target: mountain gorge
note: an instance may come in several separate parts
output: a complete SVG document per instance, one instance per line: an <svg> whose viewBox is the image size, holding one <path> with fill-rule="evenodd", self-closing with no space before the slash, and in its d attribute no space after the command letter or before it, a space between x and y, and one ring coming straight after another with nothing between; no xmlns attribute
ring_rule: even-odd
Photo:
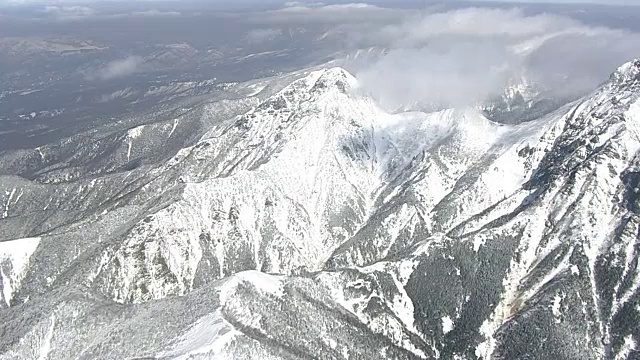
<svg viewBox="0 0 640 360"><path fill-rule="evenodd" d="M132 124L96 141L73 145L77 136L62 143L0 154L1 168L16 170L0 177L0 359L63 359L67 358L140 359L633 359L640 357L640 270L638 266L640 217L640 59L620 66L602 86L579 100L511 121L499 121L482 109L469 108L389 114L361 90L356 78L342 68L311 69L273 79L267 84L236 84L243 96L199 104L158 122ZM25 168L23 158L35 161Z"/></svg>

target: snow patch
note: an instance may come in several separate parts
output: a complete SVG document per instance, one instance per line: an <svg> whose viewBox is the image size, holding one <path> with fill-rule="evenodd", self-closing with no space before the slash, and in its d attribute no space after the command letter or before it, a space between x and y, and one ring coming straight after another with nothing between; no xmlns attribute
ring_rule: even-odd
<svg viewBox="0 0 640 360"><path fill-rule="evenodd" d="M50 322L49 327L42 344L40 348L39 353L38 360L46 360L48 357L51 350L51 342L53 338L55 326L55 316L53 313L50 318Z"/></svg>
<svg viewBox="0 0 640 360"><path fill-rule="evenodd" d="M142 133L145 126L146 125L142 125L135 127L128 130L127 134L130 139L134 139L139 137Z"/></svg>
<svg viewBox="0 0 640 360"><path fill-rule="evenodd" d="M442 317L442 325L443 333L446 334L453 330L454 326L454 322L452 320L449 316L444 316L446 317Z"/></svg>
<svg viewBox="0 0 640 360"><path fill-rule="evenodd" d="M580 271L577 265L571 265L570 270L572 275L578 276L580 275Z"/></svg>
<svg viewBox="0 0 640 360"><path fill-rule="evenodd" d="M173 122L171 131L169 132L168 137L171 137L174 132L178 126L179 120L177 117Z"/></svg>
<svg viewBox="0 0 640 360"><path fill-rule="evenodd" d="M636 143L636 148L630 150L634 150L638 151L637 144L640 143L640 99L632 103L624 115L627 120L625 123L626 129L629 131Z"/></svg>
<svg viewBox="0 0 640 360"><path fill-rule="evenodd" d="M625 337L624 343L619 353L616 355L615 360L623 360L630 359L632 354L637 352L639 349L638 344L632 335L627 335L629 336Z"/></svg>
<svg viewBox="0 0 640 360"><path fill-rule="evenodd" d="M552 303L551 310L553 315L556 319L555 320L556 324L561 322L560 318L562 314L561 311L563 297L559 294L554 297L553 305Z"/></svg>
<svg viewBox="0 0 640 360"><path fill-rule="evenodd" d="M220 301L223 306L234 292L235 294L236 287L241 284L249 283L260 292L264 294L268 294L279 297L284 296L283 286L281 281L278 277L252 270L250 271L240 272L228 280L220 290Z"/></svg>
<svg viewBox="0 0 640 360"><path fill-rule="evenodd" d="M128 144L127 155L127 161L130 161L133 142L133 140L139 137L142 133L145 126L146 125L141 125L136 127L132 128L127 131Z"/></svg>
<svg viewBox="0 0 640 360"><path fill-rule="evenodd" d="M227 343L240 333L233 329L233 327L225 321L219 310L215 312L199 319L188 331L177 339L177 343L168 350L157 354L157 358L190 359L199 355L206 355L216 359L221 355Z"/></svg>
<svg viewBox="0 0 640 360"><path fill-rule="evenodd" d="M247 90L249 90L249 93L245 95L248 97L252 97L257 95L263 91L266 87L266 85L259 83L258 84L254 84L247 87Z"/></svg>
<svg viewBox="0 0 640 360"><path fill-rule="evenodd" d="M19 288L28 268L29 261L39 244L41 239L42 238L27 238L9 241L0 242L0 276L2 280L2 296L7 306L9 306L14 294Z"/></svg>
<svg viewBox="0 0 640 360"><path fill-rule="evenodd" d="M14 188L9 194L9 192L5 193L8 195L8 198L5 204L3 214L3 218L7 218L8 217L11 204L13 198L17 190L17 189Z"/></svg>

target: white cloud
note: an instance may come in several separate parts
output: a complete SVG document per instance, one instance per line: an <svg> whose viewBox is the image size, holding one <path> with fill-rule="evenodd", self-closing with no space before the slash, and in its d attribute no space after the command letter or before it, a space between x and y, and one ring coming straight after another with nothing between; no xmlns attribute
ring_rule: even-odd
<svg viewBox="0 0 640 360"><path fill-rule="evenodd" d="M182 12L172 11L161 11L156 9L152 9L150 10L133 12L126 14L116 14L112 16L129 16L127 15L136 16L145 16L154 17L175 16L180 16Z"/></svg>
<svg viewBox="0 0 640 360"><path fill-rule="evenodd" d="M355 23L363 21L369 22L378 21L394 17L400 12L404 13L404 11L376 6L364 3L356 3L334 4L326 5L322 3L313 3L287 2L284 7L278 10L265 12L258 15L261 21L267 21L302 24L315 23Z"/></svg>
<svg viewBox="0 0 640 360"><path fill-rule="evenodd" d="M45 6L45 13L49 14L57 19L62 20L81 18L94 15L95 11L91 8L84 6Z"/></svg>
<svg viewBox="0 0 640 360"><path fill-rule="evenodd" d="M388 26L382 29L381 34L396 41L400 40L406 42L420 42L444 36L468 37L519 38L539 35L572 27L577 26L577 22L568 18L547 14L542 15L526 16L518 9L466 8L442 13L430 14L411 19L401 24Z"/></svg>
<svg viewBox="0 0 640 360"><path fill-rule="evenodd" d="M124 12L102 12L88 6L80 5L65 5L64 2L46 2L51 5L44 5L35 11L43 13L48 17L60 21L83 21L99 19L109 19L131 17L160 17L179 16L183 14L178 11L163 11L153 8L137 11L126 11L126 9L119 9ZM11 3L14 5L23 5L27 3ZM0 8L3 3L0 1Z"/></svg>
<svg viewBox="0 0 640 360"><path fill-rule="evenodd" d="M511 81L523 76L545 88L550 96L575 97L595 88L619 65L639 55L640 38L638 34L596 27L590 27L569 18L546 14L530 16L518 10L468 8L442 13L421 15L398 24L383 27L377 31L372 31L361 41L387 48L387 55L358 71L357 75L366 90L376 97L385 107L394 108L415 104L459 106L470 105L500 94Z"/></svg>
<svg viewBox="0 0 640 360"><path fill-rule="evenodd" d="M261 43L272 40L282 35L282 29L266 28L264 29L256 29L252 30L247 33L247 38L250 42L255 43Z"/></svg>
<svg viewBox="0 0 640 360"><path fill-rule="evenodd" d="M307 2L293 1L289 1L291 2L286 2L284 5L285 8L298 7L306 7L308 8L325 6L325 4L321 2Z"/></svg>
<svg viewBox="0 0 640 360"><path fill-rule="evenodd" d="M130 56L123 59L115 60L110 62L95 75L91 76L90 79L110 80L111 79L118 78L132 74L136 71L143 61L142 57L136 56Z"/></svg>
<svg viewBox="0 0 640 360"><path fill-rule="evenodd" d="M488 48L486 44L465 43L448 46L444 44L431 46L427 48L403 48L391 50L387 55L356 75L364 89L378 99L385 108L394 109L418 104L431 107L450 107L463 106L481 101L504 88L513 74L509 66L510 56L499 47Z"/></svg>

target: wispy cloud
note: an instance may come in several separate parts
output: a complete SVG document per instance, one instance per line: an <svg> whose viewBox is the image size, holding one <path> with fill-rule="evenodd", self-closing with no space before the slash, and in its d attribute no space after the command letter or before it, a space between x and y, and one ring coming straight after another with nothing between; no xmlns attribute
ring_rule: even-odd
<svg viewBox="0 0 640 360"><path fill-rule="evenodd" d="M125 76L129 75L134 73L143 62L142 58L138 56L129 56L129 57L122 59L111 61L94 75L88 77L91 80L108 80Z"/></svg>
<svg viewBox="0 0 640 360"><path fill-rule="evenodd" d="M159 17L174 16L178 16L182 15L182 13L177 11L162 11L155 9L152 9L144 11L139 11L128 13L111 15L114 16L129 16L127 15L136 16L142 16Z"/></svg>
<svg viewBox="0 0 640 360"><path fill-rule="evenodd" d="M273 28L264 28L262 29L256 29L252 30L247 33L247 38L249 42L254 43L263 43L267 41L270 41L282 35L282 30Z"/></svg>
<svg viewBox="0 0 640 360"><path fill-rule="evenodd" d="M66 20L77 19L95 15L95 12L92 8L84 6L45 6L45 13L59 20Z"/></svg>
<svg viewBox="0 0 640 360"><path fill-rule="evenodd" d="M152 8L147 10L123 12L102 12L88 6L72 5L74 6L52 5L48 5L43 8L44 14L48 17L58 21L84 21L104 19L113 19L131 17L173 17L182 15L182 13L178 11L163 11Z"/></svg>
<svg viewBox="0 0 640 360"><path fill-rule="evenodd" d="M379 21L387 19L391 17L395 17L397 12L404 12L395 9L385 8L374 5L363 3L356 3L334 4L326 5L322 3L298 2L289 2L281 9L259 14L260 21L282 22L290 24L331 23L355 23L364 21L369 22Z"/></svg>

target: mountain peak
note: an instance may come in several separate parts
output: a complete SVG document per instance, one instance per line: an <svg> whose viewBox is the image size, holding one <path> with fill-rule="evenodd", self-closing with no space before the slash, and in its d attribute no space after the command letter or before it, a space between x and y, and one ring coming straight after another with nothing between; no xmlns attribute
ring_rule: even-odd
<svg viewBox="0 0 640 360"><path fill-rule="evenodd" d="M330 78L334 78L339 79L346 80L350 82L357 82L354 76L349 72L343 68L341 67L330 67L332 68L327 68L322 71L323 73L321 77Z"/></svg>
<svg viewBox="0 0 640 360"><path fill-rule="evenodd" d="M293 82L277 93L262 102L256 109L260 111L264 111L273 114L286 108L290 110L302 103L316 99L325 94L333 92L337 92L345 94L358 86L357 81L354 76L342 68L335 67L331 68L321 69L305 73L303 77Z"/></svg>
<svg viewBox="0 0 640 360"><path fill-rule="evenodd" d="M339 67L325 69L320 71L320 74L315 83L311 91L316 91L323 89L336 88L342 92L346 92L351 89L356 88L358 85L356 78L343 68Z"/></svg>
<svg viewBox="0 0 640 360"><path fill-rule="evenodd" d="M622 65L612 74L611 79L614 82L619 84L624 83L631 81L631 82L640 80L640 59L636 59Z"/></svg>

